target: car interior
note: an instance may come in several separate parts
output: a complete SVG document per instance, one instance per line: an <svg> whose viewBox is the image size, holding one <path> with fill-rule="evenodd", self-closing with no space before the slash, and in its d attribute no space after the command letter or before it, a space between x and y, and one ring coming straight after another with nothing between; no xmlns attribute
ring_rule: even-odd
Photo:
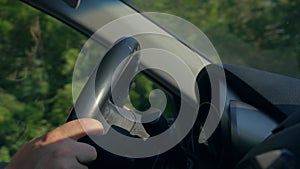
<svg viewBox="0 0 300 169"><path fill-rule="evenodd" d="M128 96L120 91L117 91L118 102L112 98L112 84L128 79L124 72L133 72L144 66L135 53L143 49L158 47L176 53L180 58L190 69L195 78L197 89L191 89L199 94L197 112L191 128L178 143L167 151L144 157L137 157L129 153L125 156L111 152L109 148L100 146L89 135L79 140L94 146L97 150L98 156L95 161L86 165L91 169L101 168L110 169L118 168L131 169L143 168L148 169L240 169L300 169L300 147L299 143L300 125L300 82L299 78L248 66L224 63L220 52L221 60L217 60L213 57L218 54L215 49L203 46L198 48L190 44L183 33L178 35L157 19L163 18L150 13L143 13L133 1L105 0L21 0L21 2L56 19L87 38L91 38L91 42L101 47L101 54L95 54L96 59L86 63L94 62L93 66L88 65L88 73L84 74L85 78L76 94L71 110L68 115L63 114L67 122L75 119L89 117L104 121L111 127L102 139L105 144L111 143L130 152L137 149L135 144L131 144L120 136L111 142L109 136L118 133L129 138L142 140L143 137L154 137L174 128L180 131L181 125L176 122L180 116L180 108L183 104L190 105L189 95L184 100L185 91L181 91L175 79L161 70L143 70L138 74L144 83L151 83L156 88L165 92L168 102L166 106L167 111L160 114L158 119L148 123L133 123L118 113L123 106L123 102ZM162 36L157 38L152 34L147 34L149 31L158 33ZM215 127L208 124L211 119L217 121ZM207 37L198 37L198 40L210 42ZM149 108L148 97L142 106ZM127 110L121 110L125 113L132 114L131 107ZM194 116L190 112L185 112L184 116ZM83 55L78 58L84 60L88 56ZM139 82L135 82L130 84L132 88ZM119 19L122 21L117 23L113 22ZM212 54L204 50L209 49ZM114 77L117 71L117 78ZM114 31L118 33L110 33Z"/></svg>

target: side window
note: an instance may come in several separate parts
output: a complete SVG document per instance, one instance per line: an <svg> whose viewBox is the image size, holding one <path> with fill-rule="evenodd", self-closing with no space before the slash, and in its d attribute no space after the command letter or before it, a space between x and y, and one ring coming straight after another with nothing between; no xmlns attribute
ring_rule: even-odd
<svg viewBox="0 0 300 169"><path fill-rule="evenodd" d="M72 87L71 83L74 64L82 46L86 40L85 37L62 23L18 1L14 1L0 0L0 102L0 161L9 161L14 153L25 143L35 137L42 135L51 129L65 122L68 112L72 106Z"/></svg>
<svg viewBox="0 0 300 169"><path fill-rule="evenodd" d="M74 66L81 50L87 39L86 37L60 22L47 15L36 10L17 1L12 1L0 0L0 88L0 162L10 161L12 157L23 145L33 138L43 135L48 131L57 126L64 123L70 110L73 106L72 89L72 78ZM143 74L139 73L135 78L132 83L130 91L130 99L134 108L140 111L145 111L150 107L149 94L155 89L159 89L165 93L167 100L164 116L168 118L172 118L176 112L175 101L172 95ZM92 57L100 57L104 55L106 49L98 44L97 51L88 53Z"/></svg>

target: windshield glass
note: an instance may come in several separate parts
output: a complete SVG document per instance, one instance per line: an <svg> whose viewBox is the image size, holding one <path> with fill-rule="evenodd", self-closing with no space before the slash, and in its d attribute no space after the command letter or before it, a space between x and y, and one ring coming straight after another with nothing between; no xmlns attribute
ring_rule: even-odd
<svg viewBox="0 0 300 169"><path fill-rule="evenodd" d="M291 0L277 0L273 1L267 0L258 1L248 0L213 0L207 1L191 0L185 1L163 0L144 1L140 0L128 0L127 3L136 9L141 12L159 12L171 14L178 16L192 23L206 34L215 47L220 57L223 64L232 64L251 67L285 75L296 78L300 78L299 66L300 60L300 24L299 15L300 2Z"/></svg>

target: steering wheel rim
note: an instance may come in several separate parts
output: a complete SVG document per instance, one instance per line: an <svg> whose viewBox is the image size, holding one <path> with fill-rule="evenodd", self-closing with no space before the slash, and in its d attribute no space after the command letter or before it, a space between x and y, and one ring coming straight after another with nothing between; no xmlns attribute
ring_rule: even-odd
<svg viewBox="0 0 300 169"><path fill-rule="evenodd" d="M119 76L126 68L131 61L135 58L133 54L141 48L137 40L131 37L126 37L119 40L110 48L104 56L102 60L97 66L93 72L84 86L69 115L66 122L67 122L81 118L93 118L103 122L99 117L100 110L105 109L109 100L111 96L111 87L114 74L115 75ZM95 143L87 136L78 141L89 144L93 146L97 149L98 155L100 151L102 157L95 160L96 161L88 165L89 168L97 168L99 162L105 169L105 166L111 168L112 162L110 159L116 159L125 166L132 165L132 161L127 158L122 157L118 157L110 153L103 149ZM107 130L110 126L104 126ZM108 157L103 159L103 156ZM117 67L118 71L116 72ZM119 166L116 166L117 169Z"/></svg>
<svg viewBox="0 0 300 169"><path fill-rule="evenodd" d="M102 110L111 96L111 87L114 74L123 72L134 57L133 53L137 51L140 47L138 41L131 37L127 37L119 40L112 46L104 56L102 60L98 65L83 88L76 102L67 119L67 122L80 118L93 118L97 119L97 113L100 113L99 110ZM91 98L91 92L95 92L93 93L96 98ZM122 68L117 73L116 68ZM93 89L95 90L91 90L91 86Z"/></svg>

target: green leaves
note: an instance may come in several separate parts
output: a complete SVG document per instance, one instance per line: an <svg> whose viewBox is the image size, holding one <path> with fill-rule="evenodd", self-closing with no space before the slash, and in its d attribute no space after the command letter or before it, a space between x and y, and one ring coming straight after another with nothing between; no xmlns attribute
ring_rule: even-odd
<svg viewBox="0 0 300 169"><path fill-rule="evenodd" d="M185 19L191 22L204 32L210 39L217 50L223 63L240 65L252 67L293 77L300 78L300 24L300 1L290 0L263 0L259 1L255 0L190 0L183 1L177 0L155 0L147 2L140 0L131 0L128 2L142 12L164 12L176 15Z"/></svg>
<svg viewBox="0 0 300 169"><path fill-rule="evenodd" d="M0 161L9 161L13 154L25 143L35 137L40 136L60 124L64 123L68 111L72 105L72 92L71 83L73 67L81 47L86 38L60 22L36 10L17 1L12 1L0 0L0 94Z"/></svg>

